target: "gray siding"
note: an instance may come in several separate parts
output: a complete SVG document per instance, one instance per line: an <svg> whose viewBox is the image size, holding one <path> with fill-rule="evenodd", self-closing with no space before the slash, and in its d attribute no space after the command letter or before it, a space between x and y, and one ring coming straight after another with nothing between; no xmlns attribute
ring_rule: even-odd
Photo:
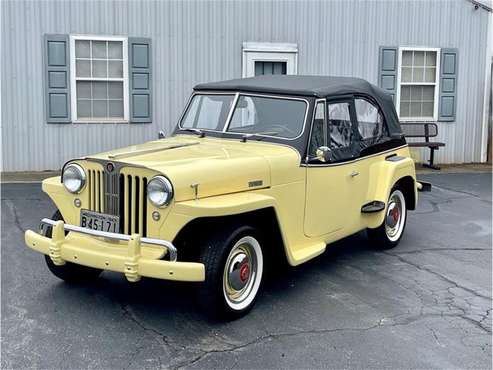
<svg viewBox="0 0 493 370"><path fill-rule="evenodd" d="M437 162L480 162L481 127L485 72L488 13L481 9L475 11L471 3L464 0L448 1L366 1L282 2L278 1L248 2L217 1L205 2L132 2L95 0L86 2L20 1L2 1L2 61L1 65L2 123L2 171L58 169L66 159L156 138L159 129L171 132L194 83L241 77L242 43L246 41L284 42L299 44L298 74L342 75L362 77L376 84L378 76L378 54L380 46L422 46L458 48L460 53L458 73L458 101L456 121L439 123L440 137L447 145L438 152ZM43 35L48 33L99 34L147 37L152 38L153 94L153 122L149 124L46 124L43 91Z"/></svg>

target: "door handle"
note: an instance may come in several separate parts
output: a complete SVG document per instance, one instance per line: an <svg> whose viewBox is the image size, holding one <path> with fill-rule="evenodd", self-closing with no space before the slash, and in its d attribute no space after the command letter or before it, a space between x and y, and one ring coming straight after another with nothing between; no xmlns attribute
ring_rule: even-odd
<svg viewBox="0 0 493 370"><path fill-rule="evenodd" d="M350 177L355 177L359 175L359 172L354 170L354 172L353 170L350 174Z"/></svg>

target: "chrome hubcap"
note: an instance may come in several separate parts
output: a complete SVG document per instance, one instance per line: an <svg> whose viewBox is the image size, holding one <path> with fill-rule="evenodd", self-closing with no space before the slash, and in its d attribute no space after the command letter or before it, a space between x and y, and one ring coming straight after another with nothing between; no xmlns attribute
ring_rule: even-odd
<svg viewBox="0 0 493 370"><path fill-rule="evenodd" d="M400 191L395 191L390 197L386 215L385 220L385 228L387 236L393 241L399 238L404 222L404 207L405 207L403 195Z"/></svg>
<svg viewBox="0 0 493 370"><path fill-rule="evenodd" d="M225 265L223 280L223 288L225 297L231 307L240 309L248 305L253 298L260 283L261 273L259 270L259 263L255 247L260 248L257 241L251 237L244 237L237 242L230 252Z"/></svg>

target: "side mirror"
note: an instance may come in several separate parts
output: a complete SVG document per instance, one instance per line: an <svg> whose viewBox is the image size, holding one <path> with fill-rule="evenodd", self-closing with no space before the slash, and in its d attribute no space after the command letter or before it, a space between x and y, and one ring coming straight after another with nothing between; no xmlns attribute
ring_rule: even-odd
<svg viewBox="0 0 493 370"><path fill-rule="evenodd" d="M331 151L329 147L325 146L320 146L322 147L317 148L316 152L316 156L317 160L318 160L325 163L326 161L327 163L330 159L330 153Z"/></svg>
<svg viewBox="0 0 493 370"><path fill-rule="evenodd" d="M158 133L158 139L163 139L165 138L165 134L161 129Z"/></svg>

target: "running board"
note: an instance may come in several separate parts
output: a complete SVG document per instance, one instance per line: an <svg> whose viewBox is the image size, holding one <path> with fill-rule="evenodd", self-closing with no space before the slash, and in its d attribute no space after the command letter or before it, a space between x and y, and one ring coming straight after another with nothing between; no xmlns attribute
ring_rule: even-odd
<svg viewBox="0 0 493 370"><path fill-rule="evenodd" d="M372 201L362 206L361 211L363 213L372 213L379 212L385 209L385 203L381 201Z"/></svg>

